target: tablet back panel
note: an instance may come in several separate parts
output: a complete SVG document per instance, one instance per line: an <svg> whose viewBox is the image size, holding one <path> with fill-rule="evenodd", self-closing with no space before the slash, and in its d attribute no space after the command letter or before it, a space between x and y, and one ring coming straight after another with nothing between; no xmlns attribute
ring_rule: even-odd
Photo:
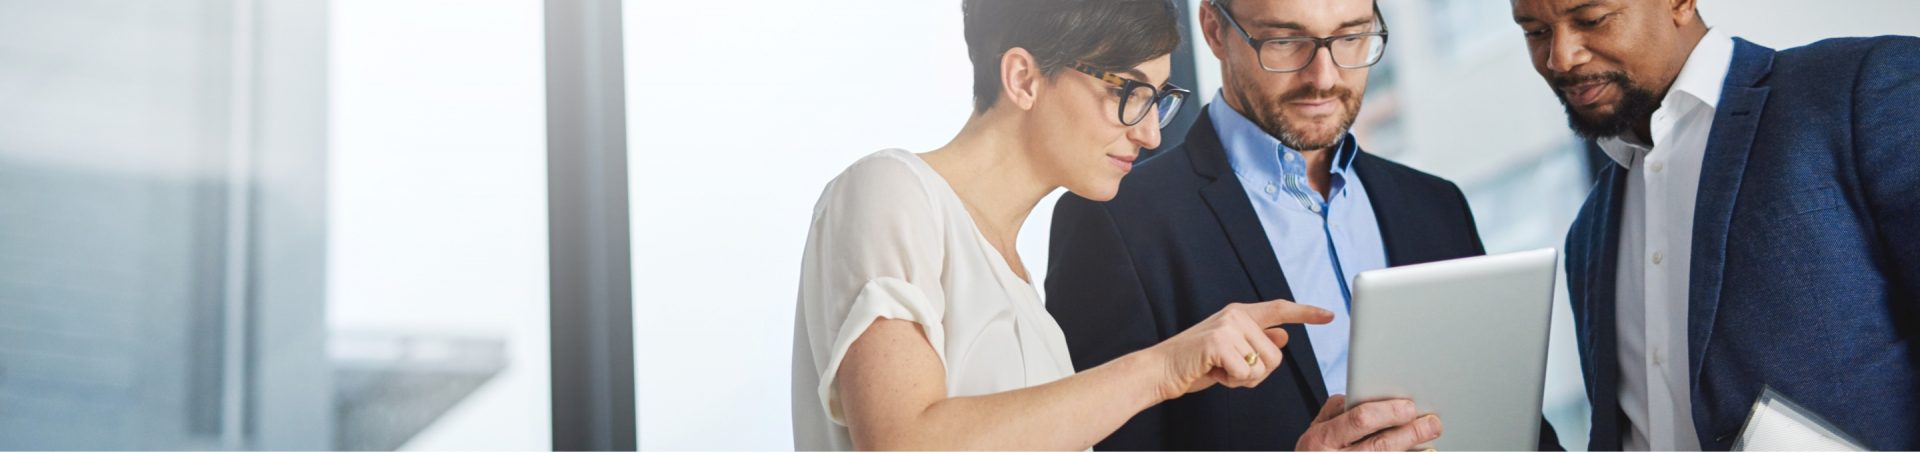
<svg viewBox="0 0 1920 453"><path fill-rule="evenodd" d="M1367 401L1400 397L1412 398L1421 412L1440 415L1445 434L1433 445L1439 450L1524 451L1537 450L1557 254L1553 248L1462 259L1366 272L1356 277L1350 342L1348 407Z"/></svg>

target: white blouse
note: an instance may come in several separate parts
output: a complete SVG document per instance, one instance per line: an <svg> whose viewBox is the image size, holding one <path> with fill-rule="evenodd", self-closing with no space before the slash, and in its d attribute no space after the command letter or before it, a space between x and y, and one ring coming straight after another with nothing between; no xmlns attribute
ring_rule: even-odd
<svg viewBox="0 0 1920 453"><path fill-rule="evenodd" d="M803 260L794 339L792 407L796 450L851 450L852 446L834 380L848 347L878 318L917 322L945 366L948 396L959 397L1003 392L1051 382L1074 373L1062 331L1045 310L1034 286L1017 276L976 227L960 199L943 178L914 153L887 149L859 160L828 184L816 206Z"/></svg>

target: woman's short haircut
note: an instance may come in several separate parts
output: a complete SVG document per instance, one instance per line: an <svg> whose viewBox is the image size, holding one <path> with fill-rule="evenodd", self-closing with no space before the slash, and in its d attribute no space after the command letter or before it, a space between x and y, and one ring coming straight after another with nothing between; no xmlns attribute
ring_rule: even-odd
<svg viewBox="0 0 1920 453"><path fill-rule="evenodd" d="M964 0L962 5L966 40L974 72L974 105L976 114L985 112L995 104L1001 94L1000 65L1003 54L1014 48L1022 48L1034 56L1043 74L1049 76L1078 62L1103 70L1123 71L1172 52L1181 42L1177 8L1168 0Z"/></svg>

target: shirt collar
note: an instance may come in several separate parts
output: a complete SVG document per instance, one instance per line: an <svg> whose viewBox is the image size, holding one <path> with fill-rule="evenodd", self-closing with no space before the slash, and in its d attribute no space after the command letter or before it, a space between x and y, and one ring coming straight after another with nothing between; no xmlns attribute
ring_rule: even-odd
<svg viewBox="0 0 1920 453"><path fill-rule="evenodd" d="M1715 29L1710 29L1693 50L1655 115L1655 122L1677 122L1681 117L1697 108L1716 109L1732 60L1734 49L1732 38ZM1624 168L1631 168L1637 156L1651 151L1646 145L1633 143L1620 137L1609 137L1598 141L1604 153ZM1658 146L1663 134L1655 133L1654 146Z"/></svg>
<svg viewBox="0 0 1920 453"><path fill-rule="evenodd" d="M1731 64L1734 51L1734 43L1730 37L1714 29L1710 29L1694 49L1678 77L1668 97L1673 98L1675 93L1690 96L1696 101L1702 103L1711 108L1716 108Z"/></svg>
<svg viewBox="0 0 1920 453"><path fill-rule="evenodd" d="M1302 157L1299 152L1284 145L1280 141L1230 106L1218 91L1207 107L1215 129L1234 171L1244 179L1250 176L1276 180L1283 173L1281 168L1283 156L1292 155L1297 159ZM1336 147L1331 173L1337 175L1347 175L1350 171L1358 150L1351 132L1347 132Z"/></svg>

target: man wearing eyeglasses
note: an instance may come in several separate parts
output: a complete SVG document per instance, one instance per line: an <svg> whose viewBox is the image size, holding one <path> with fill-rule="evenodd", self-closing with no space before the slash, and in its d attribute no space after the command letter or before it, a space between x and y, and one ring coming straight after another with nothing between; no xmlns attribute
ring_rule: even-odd
<svg viewBox="0 0 1920 453"><path fill-rule="evenodd" d="M1351 279L1367 270L1485 254L1466 199L1453 183L1364 152L1349 131L1360 109L1370 67L1381 61L1388 38L1387 22L1370 0L1211 0L1200 9L1201 33L1220 62L1223 86L1179 146L1143 162L1124 180L1114 201L1099 204L1068 194L1057 203L1052 226L1047 308L1063 328L1076 368L1092 367L1170 337L1233 302L1287 299L1333 311L1336 319L1328 325L1290 326L1284 366L1258 388L1202 391L1141 413L1096 447L1103 450L1405 450L1422 448L1443 434L1441 419L1417 413L1410 400L1373 401L1347 410L1344 405ZM1559 450L1556 433L1544 426L1541 449Z"/></svg>

